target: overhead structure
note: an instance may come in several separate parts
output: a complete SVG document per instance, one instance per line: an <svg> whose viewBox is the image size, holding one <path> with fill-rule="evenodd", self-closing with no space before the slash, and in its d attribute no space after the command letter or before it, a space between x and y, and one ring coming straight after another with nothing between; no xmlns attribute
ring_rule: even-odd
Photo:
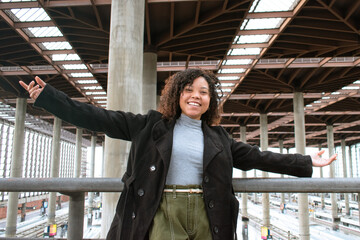
<svg viewBox="0 0 360 240"><path fill-rule="evenodd" d="M239 125L247 127L247 143L259 144L260 136L259 116L264 112L268 117L269 147L278 145L279 139L283 140L285 149L294 146L293 92L304 92L306 146L326 145L326 125L334 125L335 144L340 145L341 139L345 139L347 144L357 143L360 139L359 89L360 85L360 1L349 0L146 0L145 5L144 49L150 49L157 54L157 90L159 94L166 78L175 72L188 68L198 67L214 71L220 78L224 93L221 104L224 110L222 124L235 139L240 139ZM0 97L3 103L14 106L16 97L25 95L24 90L17 84L18 80L30 81L37 75L75 99L106 108L110 18L111 0L80 0L70 1L48 0L34 0L22 1L0 0ZM28 113L40 119L53 122L49 114L32 106L32 102L28 100ZM75 133L76 128L64 122L64 127ZM90 139L91 134L85 130L84 134Z"/></svg>

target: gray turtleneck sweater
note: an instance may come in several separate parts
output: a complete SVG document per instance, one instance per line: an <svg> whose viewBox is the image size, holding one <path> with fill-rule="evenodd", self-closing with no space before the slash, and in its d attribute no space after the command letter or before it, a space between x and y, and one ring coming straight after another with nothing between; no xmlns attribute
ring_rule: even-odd
<svg viewBox="0 0 360 240"><path fill-rule="evenodd" d="M176 122L173 134L173 144L170 164L166 182L167 185L190 185L194 184L201 185L203 172L203 162L204 140L201 124L202 120L196 120L182 114Z"/></svg>

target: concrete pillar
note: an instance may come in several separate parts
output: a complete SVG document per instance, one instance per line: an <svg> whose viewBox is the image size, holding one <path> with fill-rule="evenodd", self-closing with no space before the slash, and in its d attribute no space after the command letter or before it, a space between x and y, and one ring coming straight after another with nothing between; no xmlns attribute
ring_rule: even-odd
<svg viewBox="0 0 360 240"><path fill-rule="evenodd" d="M91 138L91 150L90 169L90 178L94 178L95 166L95 157L96 143L97 139L96 135L92 135ZM92 226L93 211L94 193L95 192L89 192L88 195L88 226Z"/></svg>
<svg viewBox="0 0 360 240"><path fill-rule="evenodd" d="M76 133L76 137L75 154L75 163L74 176L75 178L79 178L81 175L81 169L82 151L82 137L83 129L79 128L77 128Z"/></svg>
<svg viewBox="0 0 360 240"><path fill-rule="evenodd" d="M26 98L17 98L16 102L16 106L15 121L12 151L12 157L10 177L15 177L19 178L22 177L23 159L24 144L25 130L25 118L27 102L26 103ZM17 222L18 204L18 200L19 192L9 192L6 221L6 226L5 237L15 237L16 231Z"/></svg>
<svg viewBox="0 0 360 240"><path fill-rule="evenodd" d="M242 205L241 203L242 222L242 239L248 239L248 224L249 220L248 215L247 196L247 193L241 193ZM241 142L246 143L246 126L240 126L240 138ZM242 171L242 178L247 178L247 174L246 171Z"/></svg>
<svg viewBox="0 0 360 240"><path fill-rule="evenodd" d="M283 139L279 139L279 147L280 153L283 153L283 147L284 149L283 144ZM281 193L281 203L284 207L285 201L285 193ZM281 178L284 178L284 174L281 174Z"/></svg>
<svg viewBox="0 0 360 240"><path fill-rule="evenodd" d="M331 198L331 206L332 210L331 210L333 221L333 229L338 229L338 225L340 220L338 216L337 210L338 210L337 204L337 200L336 193L332 193L330 194ZM333 125L327 125L327 139L328 145L329 157L333 155L334 153L334 138ZM330 164L330 178L335 178L335 171L334 166L335 162L334 162Z"/></svg>
<svg viewBox="0 0 360 240"><path fill-rule="evenodd" d="M325 209L325 194L323 193L321 193L321 209ZM318 168L320 169L320 178L323 178L323 167ZM321 145L321 144L319 144L318 149L320 152L322 148Z"/></svg>
<svg viewBox="0 0 360 240"><path fill-rule="evenodd" d="M262 151L266 151L268 148L268 131L267 126L268 122L267 119L267 115L261 112L260 117L260 146ZM263 226L270 227L270 208L269 197L269 193L262 193L262 197L263 217ZM262 171L262 177L264 178L268 178L268 173L264 171Z"/></svg>
<svg viewBox="0 0 360 240"><path fill-rule="evenodd" d="M143 61L143 45L145 0L132 1L124 0L112 0L111 5L110 40L109 45L108 79L107 92L107 109L115 110L130 111L136 113L142 112L142 83ZM126 169L129 147L128 143L123 141L106 137L105 140L105 177L112 177L121 178ZM105 237L111 224L120 193L105 193L103 200L103 216L101 226L101 238Z"/></svg>
<svg viewBox="0 0 360 240"><path fill-rule="evenodd" d="M342 158L343 162L343 177L346 178L348 177L347 174L346 154L346 146L345 139L341 139ZM348 193L344 193L345 203L345 211L346 215L350 215L349 202L349 195Z"/></svg>
<svg viewBox="0 0 360 240"><path fill-rule="evenodd" d="M25 221L26 215L26 203L23 203L21 207L21 217L20 221L23 222Z"/></svg>
<svg viewBox="0 0 360 240"><path fill-rule="evenodd" d="M305 126L304 107L303 92L294 92L293 106L294 110L294 120L295 128L294 126L295 136L295 140L296 152L301 154L305 154L306 141L305 134ZM298 196L299 221L299 235L301 240L310 240L309 220L308 199L308 194L304 193L299 193Z"/></svg>
<svg viewBox="0 0 360 240"><path fill-rule="evenodd" d="M147 113L150 109L156 109L157 105L157 54L154 52L145 52L143 58L144 56L143 63L143 79L142 96L142 100L143 114Z"/></svg>
<svg viewBox="0 0 360 240"><path fill-rule="evenodd" d="M352 147L353 146L349 145L349 149L348 153L349 159L349 173L350 173L349 177L352 178L353 178L353 168L352 153ZM355 195L354 193L350 193L351 199L351 201L355 201Z"/></svg>
<svg viewBox="0 0 360 240"><path fill-rule="evenodd" d="M50 177L53 178L58 178L59 176L60 154L61 147L60 140L61 130L62 120L56 117L54 119L53 132L52 145L51 164ZM48 215L48 223L50 224L54 224L56 223L55 219L56 205L56 197L57 193L55 192L50 192L49 194Z"/></svg>

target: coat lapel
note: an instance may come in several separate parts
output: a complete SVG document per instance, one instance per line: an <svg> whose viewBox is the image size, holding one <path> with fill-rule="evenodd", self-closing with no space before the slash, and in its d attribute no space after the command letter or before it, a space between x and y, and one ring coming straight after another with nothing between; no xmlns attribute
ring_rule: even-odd
<svg viewBox="0 0 360 240"><path fill-rule="evenodd" d="M215 156L223 150L223 146L219 137L214 131L214 130L210 128L207 124L203 124L204 144L203 164L203 167L204 171Z"/></svg>
<svg viewBox="0 0 360 240"><path fill-rule="evenodd" d="M169 122L165 122L165 120L159 120L154 126L152 130L152 134L153 140L158 151L164 163L164 164L166 171L169 167L172 150L173 136L173 132L175 121Z"/></svg>

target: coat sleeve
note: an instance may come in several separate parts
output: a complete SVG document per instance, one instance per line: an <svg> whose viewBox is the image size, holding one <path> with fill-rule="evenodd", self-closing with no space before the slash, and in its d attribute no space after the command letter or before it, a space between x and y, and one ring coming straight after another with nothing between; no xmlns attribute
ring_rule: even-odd
<svg viewBox="0 0 360 240"><path fill-rule="evenodd" d="M252 146L248 144L241 142L237 142L231 138L231 148L233 160L233 166L242 170L258 169L260 170L277 173L286 174L299 177L312 177L312 161L310 156L298 154L284 154L276 153L268 151L262 151L256 146Z"/></svg>
<svg viewBox="0 0 360 240"><path fill-rule="evenodd" d="M132 113L127 113L120 111L112 111L97 107L93 105L79 102L71 99L64 93L55 89L55 88L48 84L47 83L44 89L36 100L34 106L42 108L63 120L76 126L97 132L103 132L110 137L131 141L141 129L145 126L147 119L147 115L136 115Z"/></svg>

